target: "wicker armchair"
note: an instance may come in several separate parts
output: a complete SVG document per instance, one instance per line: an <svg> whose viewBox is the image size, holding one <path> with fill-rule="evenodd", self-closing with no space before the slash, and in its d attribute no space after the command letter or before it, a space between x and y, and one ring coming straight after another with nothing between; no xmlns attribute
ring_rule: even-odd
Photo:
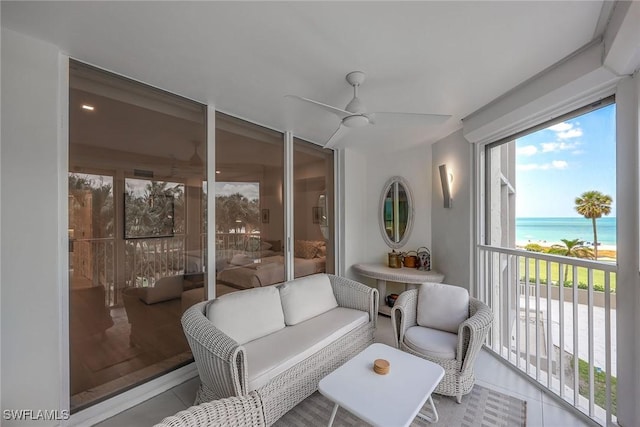
<svg viewBox="0 0 640 427"><path fill-rule="evenodd" d="M191 407L172 416L167 417L153 427L243 427L250 426L261 427L266 426L262 402L257 392L251 392L245 396L227 398L204 403Z"/></svg>
<svg viewBox="0 0 640 427"><path fill-rule="evenodd" d="M450 332L435 332L444 335L445 340L450 339L451 349L450 357L437 357L439 350L427 348L428 354L424 351L418 351L415 344L407 342L405 335L410 328L420 328L412 332L421 333L420 329L431 329L418 325L418 313L420 309L418 302L419 292L426 286L450 287L450 285L433 284L427 283L420 288L403 292L396 301L391 313L392 325L397 347L402 350L438 364L444 368L445 374L443 379L436 389L435 393L450 396L455 396L457 402L461 403L462 396L470 392L475 382L474 367L475 361L493 321L493 315L491 309L485 304L475 298L469 297L468 310L468 318L460 323L457 329L457 335ZM437 339L420 346L423 348L433 346Z"/></svg>

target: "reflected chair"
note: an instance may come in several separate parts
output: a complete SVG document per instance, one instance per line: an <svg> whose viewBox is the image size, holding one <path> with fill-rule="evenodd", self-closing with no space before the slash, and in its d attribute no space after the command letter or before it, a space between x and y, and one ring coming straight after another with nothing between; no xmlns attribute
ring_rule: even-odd
<svg viewBox="0 0 640 427"><path fill-rule="evenodd" d="M493 321L493 314L490 308L482 302L469 296L466 289L455 286L437 283L424 283L417 289L403 292L398 298L391 312L392 325L397 348L438 364L444 368L445 374L443 379L436 389L435 393L456 397L456 402L461 403L462 396L470 392L475 382L474 364Z"/></svg>

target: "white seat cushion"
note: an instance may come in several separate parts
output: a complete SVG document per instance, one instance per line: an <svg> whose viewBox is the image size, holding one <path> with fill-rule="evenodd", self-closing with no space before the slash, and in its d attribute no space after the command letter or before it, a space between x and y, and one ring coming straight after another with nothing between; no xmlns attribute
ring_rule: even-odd
<svg viewBox="0 0 640 427"><path fill-rule="evenodd" d="M469 295L467 290L456 286L437 283L425 283L420 286L418 293L418 304L417 321L418 325L449 332L457 334L459 325L469 317Z"/></svg>
<svg viewBox="0 0 640 427"><path fill-rule="evenodd" d="M437 358L444 359L455 359L456 355L458 339L458 335L452 333L424 327L419 326L415 326L407 329L405 333L404 342L407 346L418 353Z"/></svg>
<svg viewBox="0 0 640 427"><path fill-rule="evenodd" d="M250 289L227 294L213 300L208 307L207 318L220 330L240 344L248 342L275 332L285 327L283 312L278 289L274 287L263 287Z"/></svg>
<svg viewBox="0 0 640 427"><path fill-rule="evenodd" d="M248 374L248 390L255 390L263 386L275 377L338 339L359 326L365 324L369 321L368 313L359 310L337 307L325 313L294 326L290 326L269 335L244 344L247 356Z"/></svg>
<svg viewBox="0 0 640 427"><path fill-rule="evenodd" d="M338 306L329 277L325 274L316 274L289 281L278 287L279 288L283 311L286 325L292 326L311 318L326 312Z"/></svg>

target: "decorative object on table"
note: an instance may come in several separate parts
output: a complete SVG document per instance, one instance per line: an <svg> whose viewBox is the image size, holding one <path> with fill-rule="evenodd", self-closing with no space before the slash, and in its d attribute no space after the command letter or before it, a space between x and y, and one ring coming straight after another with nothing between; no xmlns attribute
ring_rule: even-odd
<svg viewBox="0 0 640 427"><path fill-rule="evenodd" d="M404 267L413 268L417 268L417 252L415 251L408 251L402 254Z"/></svg>
<svg viewBox="0 0 640 427"><path fill-rule="evenodd" d="M385 375L389 373L390 368L390 364L387 360L383 359L376 359L374 362L373 368L374 372L380 375Z"/></svg>
<svg viewBox="0 0 640 427"><path fill-rule="evenodd" d="M391 268L401 268L402 266L402 259L401 254L397 252L393 249L392 252L388 253L388 266Z"/></svg>
<svg viewBox="0 0 640 427"><path fill-rule="evenodd" d="M399 295L394 293L386 296L386 302L387 306L392 307L394 307L393 306Z"/></svg>
<svg viewBox="0 0 640 427"><path fill-rule="evenodd" d="M417 266L418 270L423 271L431 271L431 261L430 252L428 248L424 247L420 247L417 251L417 260L418 264Z"/></svg>

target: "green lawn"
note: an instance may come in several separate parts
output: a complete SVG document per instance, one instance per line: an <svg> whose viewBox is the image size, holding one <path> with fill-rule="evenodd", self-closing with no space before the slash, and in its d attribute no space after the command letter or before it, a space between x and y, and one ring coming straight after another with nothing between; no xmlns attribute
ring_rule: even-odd
<svg viewBox="0 0 640 427"><path fill-rule="evenodd" d="M593 270L593 282L595 290L604 291L604 277L605 273L603 271ZM587 269L583 267L578 267L577 271L578 287L586 290L588 281L587 275ZM539 260L539 276L542 283L546 284L547 280L547 260ZM559 280L559 264L555 262L551 262L551 280L553 285L557 285ZM535 259L529 259L529 282L535 282ZM568 277L564 277L565 286L571 287L573 280L573 269L570 265L568 272ZM524 281L525 271L525 260L521 256L520 261L520 278ZM616 289L616 273L610 273L610 285L613 293Z"/></svg>
<svg viewBox="0 0 640 427"><path fill-rule="evenodd" d="M606 376L605 372L596 370L594 366L594 396L596 405L606 409ZM589 395L589 366L587 362L579 358L579 394L588 399ZM617 378L612 376L611 379L611 394L612 414L617 415Z"/></svg>

